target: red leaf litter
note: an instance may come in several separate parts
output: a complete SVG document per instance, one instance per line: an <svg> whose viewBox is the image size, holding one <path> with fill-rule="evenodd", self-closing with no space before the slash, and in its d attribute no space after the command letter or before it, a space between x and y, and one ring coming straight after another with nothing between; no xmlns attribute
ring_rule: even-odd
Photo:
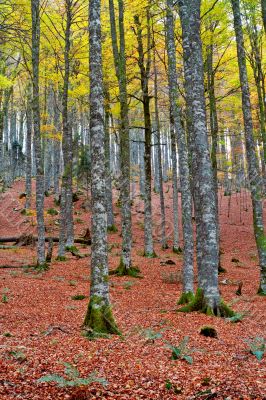
<svg viewBox="0 0 266 400"><path fill-rule="evenodd" d="M222 265L227 272L219 276L222 298L237 311L246 313L241 323L232 323L225 320L196 313L186 314L176 312L178 299L181 292L181 284L178 280L183 256L173 254L171 250L172 197L169 183L165 188L169 241L169 249L163 251L158 240L160 230L159 195L153 194L154 227L155 247L158 258L148 260L140 255L143 248L143 207L141 199L135 199L133 207L134 245L133 256L134 264L140 268L143 279L110 277L110 292L114 316L123 335L94 341L90 341L81 335L81 328L89 298L76 302L71 297L77 294L89 295L90 263L89 257L78 259L69 254L66 262L53 261L49 271L41 273L22 267L36 262L35 249L30 247L0 250L0 282L1 286L0 319L0 400L44 400L131 399L187 399L266 400L266 356L260 362L249 351L247 340L265 336L265 297L256 296L259 279L258 259L252 229L252 214L250 198L247 192L233 194L232 198L220 196ZM21 215L24 199L18 200L25 185L22 181L16 183L11 191L0 196L0 237L15 236L25 232L36 232L35 217ZM37 383L38 379L48 374L58 374L64 376L64 362L68 362L78 368L81 377L85 378L93 371L108 381L106 388L97 383L87 386L58 388L55 383ZM120 228L120 209L114 206L118 231L109 235L109 253L110 269L118 265L121 245ZM90 224L89 213L84 205L85 193L74 206L75 236L81 235ZM178 345L185 336L189 337L189 346L193 360L192 366L184 360L171 360L171 351L166 344ZM218 339L206 338L198 333L203 325L211 325L217 330ZM58 230L58 216L48 216L46 220L47 232L56 234ZM162 335L154 340L148 340L144 334L146 328ZM243 282L242 296L235 296L239 281ZM46 199L46 208L55 207L51 196ZM169 275L177 278L173 284L169 283ZM80 252L87 253L91 250L80 246ZM163 261L174 260L175 265L169 265Z"/></svg>

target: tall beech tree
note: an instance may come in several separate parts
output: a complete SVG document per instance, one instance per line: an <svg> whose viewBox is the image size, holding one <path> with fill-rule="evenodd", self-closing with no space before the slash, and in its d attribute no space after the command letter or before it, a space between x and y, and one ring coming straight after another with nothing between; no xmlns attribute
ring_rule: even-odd
<svg viewBox="0 0 266 400"><path fill-rule="evenodd" d="M70 59L71 37L71 28L73 17L73 10L74 4L73 0L65 0L66 23L65 32L64 64L64 74L62 100L62 118L63 134L62 145L64 166L61 189L60 214L60 236L59 251L58 253L59 257L64 257L65 247L69 247L73 246L74 240L73 217L72 205L73 201L72 186L72 179L73 169L72 165L73 155L73 149L72 130L69 117L68 102L68 96L70 73Z"/></svg>
<svg viewBox="0 0 266 400"><path fill-rule="evenodd" d="M152 226L152 212L151 189L151 181L152 177L151 170L151 141L152 131L150 107L150 102L151 98L149 94L149 81L151 69L151 51L152 47L151 34L151 29L150 4L148 4L146 11L146 21L147 27L146 39L147 41L146 46L146 50L144 50L144 38L143 29L139 15L134 15L135 31L137 40L138 64L140 73L141 89L142 96L141 100L143 107L144 120L145 140L144 162L145 172L144 208L144 255L147 257L154 257L153 231Z"/></svg>
<svg viewBox="0 0 266 400"><path fill-rule="evenodd" d="M242 107L244 123L245 140L247 161L248 165L248 174L252 201L253 213L253 221L255 237L259 258L260 272L261 270L260 286L258 292L264 295L266 294L266 239L264 231L263 216L262 191L262 180L260 176L259 166L257 161L255 143L253 133L253 125L249 87L243 34L241 17L240 4L239 0L231 0L234 19L234 25L237 47L237 52L242 98Z"/></svg>
<svg viewBox="0 0 266 400"><path fill-rule="evenodd" d="M178 95L176 63L176 49L174 31L173 4L173 0L167 0L166 36L166 40L168 59L168 78L170 105L174 129L178 144L179 163L182 209L182 222L184 246L183 271L183 295L180 301L181 303L185 302L191 297L190 294L194 293L194 281L193 260L194 256L193 245L192 208L192 198L190 184L190 178L188 156L187 146L185 132L184 128L181 122L179 105L178 104ZM175 137L172 138L174 145L176 142ZM175 151L175 145L172 151Z"/></svg>
<svg viewBox="0 0 266 400"><path fill-rule="evenodd" d="M186 98L186 103L190 120L188 125L189 129L189 143L192 161L192 175L193 191L197 236L197 254L198 276L198 284L202 298L202 303L200 307L203 311L207 311L219 315L224 313L221 302L218 284L218 258L219 249L217 233L217 216L213 173L209 151L206 118L206 110L204 92L204 78L202 52L202 46L200 34L200 10L201 0L184 1L180 0L178 2L182 28L182 37Z"/></svg>
<svg viewBox="0 0 266 400"><path fill-rule="evenodd" d="M114 60L116 76L118 81L120 109L120 127L119 131L120 135L120 147L121 175L120 186L122 221L122 247L120 264L116 272L120 275L128 275L133 274L131 258L132 236L131 227L132 223L131 218L130 180L130 151L128 105L127 86L126 63L125 43L124 20L124 4L123 0L118 0L118 8L119 16L118 20L119 40L119 45L117 34L115 12L113 0L109 0L109 7L112 42Z"/></svg>
<svg viewBox="0 0 266 400"><path fill-rule="evenodd" d="M40 117L39 67L40 61L40 4L39 0L31 0L32 31L32 87L33 85L32 94L32 112L33 118L34 140L35 157L36 167L36 202L37 224L38 235L37 252L37 263L40 267L45 264L45 235L44 212L44 169L41 144Z"/></svg>
<svg viewBox="0 0 266 400"><path fill-rule="evenodd" d="M91 200L92 222L91 268L91 274L90 297L88 308L84 322L84 328L90 333L97 335L109 333L114 334L119 333L113 317L109 297L108 266L107 232L106 191L105 162L105 149L104 110L104 94L102 68L101 16L101 4L100 0L90 0L89 7L89 43L90 59L89 63L90 75L90 128L91 150Z"/></svg>

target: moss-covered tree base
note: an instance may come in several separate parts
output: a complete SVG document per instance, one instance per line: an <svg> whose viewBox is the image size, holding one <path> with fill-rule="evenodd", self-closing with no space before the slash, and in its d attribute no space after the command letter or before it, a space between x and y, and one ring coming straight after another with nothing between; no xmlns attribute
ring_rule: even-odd
<svg viewBox="0 0 266 400"><path fill-rule="evenodd" d="M65 256L57 256L56 258L56 262L57 261L63 262L68 260L67 259Z"/></svg>
<svg viewBox="0 0 266 400"><path fill-rule="evenodd" d="M100 337L106 337L111 334L121 335L121 334L115 322L110 305L106 305L104 301L101 297L94 295L90 299L83 326L83 331L85 336L92 339Z"/></svg>
<svg viewBox="0 0 266 400"><path fill-rule="evenodd" d="M165 250L169 249L169 247L167 243L162 245L162 249Z"/></svg>
<svg viewBox="0 0 266 400"><path fill-rule="evenodd" d="M180 298L177 303L179 305L184 305L190 303L194 298L194 294L191 292L187 292L185 293L186 292L182 293Z"/></svg>
<svg viewBox="0 0 266 400"><path fill-rule="evenodd" d="M258 290L257 294L261 296L266 296L266 292L261 288L261 285Z"/></svg>
<svg viewBox="0 0 266 400"><path fill-rule="evenodd" d="M143 257L150 258L157 258L157 254L155 252L151 253L148 253L144 252Z"/></svg>
<svg viewBox="0 0 266 400"><path fill-rule="evenodd" d="M182 248L180 247L173 247L173 253L178 254L182 254L183 252Z"/></svg>
<svg viewBox="0 0 266 400"><path fill-rule="evenodd" d="M33 268L36 270L40 272L41 272L49 270L49 264L46 262L41 264L37 263L37 265Z"/></svg>
<svg viewBox="0 0 266 400"><path fill-rule="evenodd" d="M114 224L107 227L107 232L110 233L117 233L118 231L118 229Z"/></svg>
<svg viewBox="0 0 266 400"><path fill-rule="evenodd" d="M203 290L199 288L196 293L193 297L191 301L186 305L185 305L176 311L181 312L195 312L195 311L203 313L210 316L216 316L226 318L235 316L235 312L227 305L221 300L219 305L214 308L210 307L207 302L204 296Z"/></svg>
<svg viewBox="0 0 266 400"><path fill-rule="evenodd" d="M130 268L127 268L121 259L119 266L114 270L109 272L110 275L123 276L129 276L137 278L141 278L140 272L139 268L131 266Z"/></svg>

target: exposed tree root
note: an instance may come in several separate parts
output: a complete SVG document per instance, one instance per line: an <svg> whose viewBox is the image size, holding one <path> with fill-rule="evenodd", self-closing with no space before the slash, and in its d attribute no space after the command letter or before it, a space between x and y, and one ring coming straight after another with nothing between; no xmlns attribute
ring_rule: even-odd
<svg viewBox="0 0 266 400"><path fill-rule="evenodd" d="M199 288L198 288L196 293L193 297L191 301L186 305L185 305L176 311L181 312L193 312L195 311L203 313L207 315L214 316L222 317L225 318L232 317L236 314L235 313L232 309L221 300L219 305L212 307L209 306L206 299L205 299L203 290Z"/></svg>

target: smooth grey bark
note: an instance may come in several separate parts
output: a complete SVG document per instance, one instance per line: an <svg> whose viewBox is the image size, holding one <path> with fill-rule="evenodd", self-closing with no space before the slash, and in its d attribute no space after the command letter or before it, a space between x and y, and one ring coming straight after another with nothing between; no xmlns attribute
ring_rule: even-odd
<svg viewBox="0 0 266 400"><path fill-rule="evenodd" d="M64 76L62 100L62 122L63 132L62 145L64 166L62 178L61 192L61 200L65 195L65 199L60 204L60 239L65 241L65 247L71 247L74 243L73 211L72 173L73 151L72 128L69 117L68 96L70 72L70 58L71 36L72 14L72 0L65 0L66 12L65 44L64 53ZM59 256L64 256L63 251L63 245L60 240L59 246L60 250Z"/></svg>
<svg viewBox="0 0 266 400"><path fill-rule="evenodd" d="M53 117L54 125L56 132L56 136L53 141L53 176L54 192L55 200L59 202L60 190L59 180L60 176L60 171L61 149L61 142L59 138L57 137L61 131L60 113L59 109L58 100L59 102L58 96L59 98L58 93L56 89L54 92L54 113Z"/></svg>
<svg viewBox="0 0 266 400"><path fill-rule="evenodd" d="M221 157L221 166L222 170L224 173L224 183L223 181L224 187L224 195L227 196L231 195L231 187L229 177L229 167L230 155L227 150L226 145L226 139L227 137L226 132L221 132L220 137Z"/></svg>
<svg viewBox="0 0 266 400"><path fill-rule="evenodd" d="M157 182L160 198L161 222L161 240L162 248L164 249L168 248L167 242L166 231L165 203L164 198L163 178L162 169L161 141L161 134L160 130L161 130L159 117L158 96L158 76L156 63L155 56L155 42L154 45L154 85L155 107L155 126L156 130L155 134L156 140L155 150L157 155L157 166L156 168L158 176L157 178L158 184Z"/></svg>
<svg viewBox="0 0 266 400"><path fill-rule="evenodd" d="M179 160L181 199L182 209L182 223L184 246L183 271L183 292L185 293L194 292L194 275L193 264L194 250L193 237L192 214L192 198L190 184L190 178L188 156L187 146L184 128L181 122L180 111L178 104L178 91L177 82L176 59L176 49L174 31L173 8L173 0L167 0L167 12L166 29L167 33L166 38L167 43L168 65L168 78L170 105L170 119L175 131L171 134L172 140L172 154L175 154L176 150L176 138L177 136ZM176 157L172 156L173 176L173 185L175 181L174 175L176 167ZM173 192L177 192L173 197L176 204L178 207L178 200L174 197L178 197L177 187ZM177 214L178 210L175 213Z"/></svg>
<svg viewBox="0 0 266 400"><path fill-rule="evenodd" d="M134 15L134 21L136 29L135 33L137 38L138 63L140 74L142 97L142 101L144 117L145 134L144 155L145 179L144 208L144 255L147 257L154 257L153 235L152 218L151 184L151 138L152 132L151 123L150 106L149 83L151 64L151 40L150 17L150 12L149 8L149 4L146 11L147 31L146 37L147 39L147 47L145 53L144 50L143 41L144 37L139 15Z"/></svg>
<svg viewBox="0 0 266 400"><path fill-rule="evenodd" d="M259 292L266 295L266 240L264 232L263 217L262 192L262 183L258 163L256 156L255 144L253 134L253 125L251 107L249 87L247 72L243 33L239 0L231 0L234 18L234 26L236 38L239 72L242 96L242 107L244 122L246 153L248 168L249 183L251 194L253 210L253 222L255 237L259 258L259 262L261 274Z"/></svg>
<svg viewBox="0 0 266 400"><path fill-rule="evenodd" d="M120 152L121 170L120 189L121 203L122 225L122 247L120 263L120 268L127 270L131 267L132 228L131 213L130 184L130 152L129 129L129 119L128 115L127 90L126 60L125 45L124 18L124 0L118 0L118 6L119 16L118 20L119 34L119 46L118 43L114 5L113 0L109 0L109 5L111 32L113 53L116 75L118 81L119 91L120 113L120 125L119 129L120 137Z"/></svg>
<svg viewBox="0 0 266 400"><path fill-rule="evenodd" d="M171 149L172 171L172 176L173 198L173 252L177 252L181 251L179 236L179 212L178 189L178 173L177 156L176 137L173 112L170 105L171 110L170 111L170 129Z"/></svg>
<svg viewBox="0 0 266 400"><path fill-rule="evenodd" d="M29 209L31 207L32 185L32 103L30 90L29 90L27 102L26 117L26 196L25 209Z"/></svg>
<svg viewBox="0 0 266 400"><path fill-rule="evenodd" d="M101 23L101 4L100 0L91 0L89 4L89 49L90 59L89 63L90 77L90 130L92 163L91 178L92 225L91 266L91 274L90 299L87 313L85 317L84 326L89 328L97 333L117 333L118 331L112 313L110 306L109 294L108 271L107 230L106 195L105 160L105 150L104 141L105 137L104 126L104 98L102 68Z"/></svg>
<svg viewBox="0 0 266 400"><path fill-rule="evenodd" d="M204 78L202 54L202 46L200 34L200 12L201 0L196 0L186 1L178 0L182 29L182 39L184 59L184 66L186 97L186 101L188 112L189 143L192 162L192 173L193 191L197 233L197 253L198 275L198 285L203 291L204 298L210 310L215 313L219 313L220 300L220 296L218 284L218 260L219 248L217 234L217 229L215 193L212 168L209 150L206 120L206 110L204 92Z"/></svg>
<svg viewBox="0 0 266 400"><path fill-rule="evenodd" d="M39 63L40 41L40 4L39 0L31 0L32 31L32 82L33 86L32 95L32 109L33 117L34 139L35 158L36 166L36 205L38 238L37 249L37 264L41 265L45 264L45 235L44 212L44 170L41 145L40 118L39 82Z"/></svg>
<svg viewBox="0 0 266 400"><path fill-rule="evenodd" d="M110 128L109 130L110 124L110 107L109 103L110 101L110 97L107 88L105 91L105 117L104 121L105 127L105 149L106 171L106 199L107 221L107 228L111 230L114 229L115 223L114 219L113 206L112 183L111 165L110 154Z"/></svg>
<svg viewBox="0 0 266 400"><path fill-rule="evenodd" d="M256 8L253 4L244 3L244 10L246 26L246 30L250 41L251 49L249 53L246 53L252 69L256 87L258 99L259 111L259 118L261 139L263 150L263 160L262 162L264 166L266 162L266 115L265 110L266 106L265 89L264 82L265 78L263 70L262 53L262 39L263 37L262 32L259 32L258 29L256 17ZM265 173L265 168L263 168L264 188L265 189L266 178Z"/></svg>

